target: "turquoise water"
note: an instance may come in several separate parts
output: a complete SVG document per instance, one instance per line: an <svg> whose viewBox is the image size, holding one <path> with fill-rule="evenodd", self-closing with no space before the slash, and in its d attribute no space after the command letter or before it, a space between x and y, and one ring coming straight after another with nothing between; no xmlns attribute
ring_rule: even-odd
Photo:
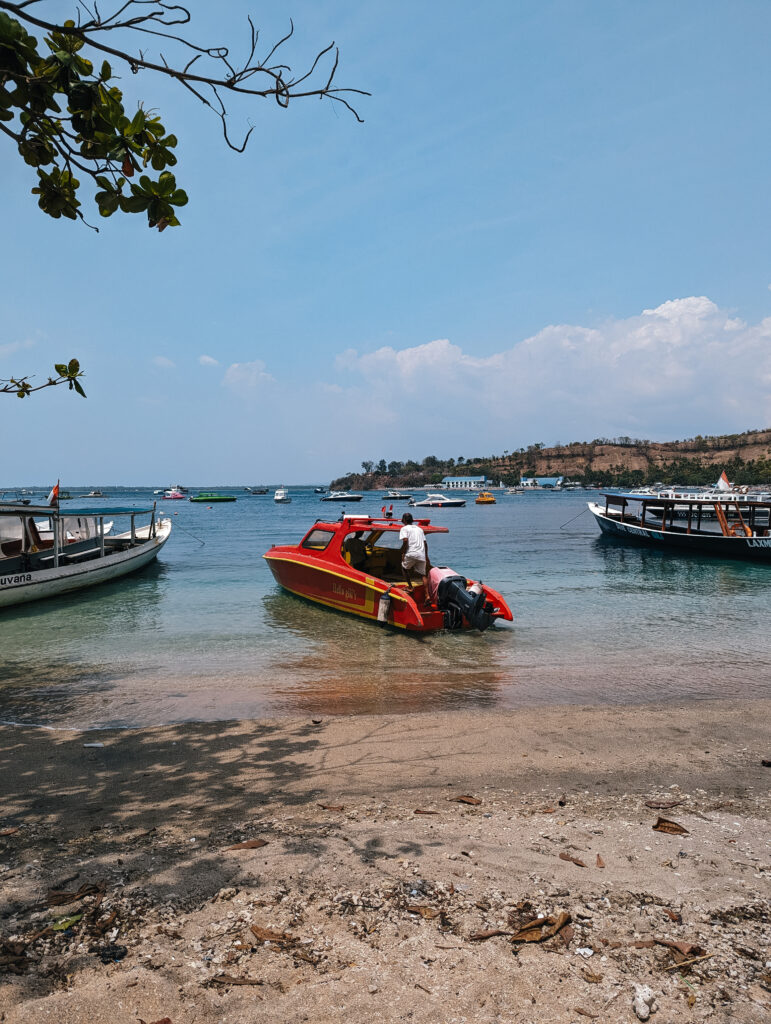
<svg viewBox="0 0 771 1024"><path fill-rule="evenodd" d="M183 721L305 714L365 713L513 707L553 703L625 704L764 697L771 693L770 567L626 547L601 535L585 507L589 492L500 495L496 506L429 511L434 522L450 527L450 534L430 539L432 559L490 583L506 596L516 621L481 634L403 635L305 602L279 590L261 556L271 544L297 541L316 517L341 515L341 506L322 504L310 488L292 490L292 505L275 505L271 494L253 497L234 487L238 502L208 507L184 502L159 502L176 526L157 564L116 584L0 612L0 720L66 727L138 726ZM146 491L109 490L106 503L148 503L154 496ZM374 494L349 510L379 513L383 498Z"/></svg>

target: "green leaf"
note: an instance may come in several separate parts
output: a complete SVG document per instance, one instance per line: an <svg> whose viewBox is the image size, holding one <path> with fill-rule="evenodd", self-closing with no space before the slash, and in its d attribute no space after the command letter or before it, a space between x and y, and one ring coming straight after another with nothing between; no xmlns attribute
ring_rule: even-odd
<svg viewBox="0 0 771 1024"><path fill-rule="evenodd" d="M79 395L85 398L87 397L85 392L80 383L76 378L73 382L74 384L74 388Z"/></svg>
<svg viewBox="0 0 771 1024"><path fill-rule="evenodd" d="M67 368L69 375L74 375L78 373L80 369L80 365L78 360L73 358L69 362Z"/></svg>
<svg viewBox="0 0 771 1024"><path fill-rule="evenodd" d="M58 918L51 926L54 931L64 931L76 924L84 917L83 913L79 913L72 915Z"/></svg>
<svg viewBox="0 0 771 1024"><path fill-rule="evenodd" d="M139 109L125 131L125 134L130 137L142 131L145 125L145 116L143 110Z"/></svg>
<svg viewBox="0 0 771 1024"><path fill-rule="evenodd" d="M104 61L101 68L101 72L100 76L104 81L112 77L112 72L110 64L106 61Z"/></svg>
<svg viewBox="0 0 771 1024"><path fill-rule="evenodd" d="M68 368L66 364L55 364L55 368L57 375L62 376L67 376Z"/></svg>

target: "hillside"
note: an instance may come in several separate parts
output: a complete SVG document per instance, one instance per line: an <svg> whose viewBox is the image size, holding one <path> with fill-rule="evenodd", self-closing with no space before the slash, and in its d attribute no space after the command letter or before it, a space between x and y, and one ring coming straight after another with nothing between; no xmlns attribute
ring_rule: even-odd
<svg viewBox="0 0 771 1024"><path fill-rule="evenodd" d="M771 484L771 428L729 435L698 437L680 441L656 442L625 437L579 442L548 448L542 445L534 445L496 456L442 460L430 455L421 461L363 462L361 471L347 474L333 481L332 488L376 489L438 484L445 475L485 475L490 479L508 484L518 483L521 476L563 476L568 480L603 486L633 486L656 483L694 485L712 484L724 469L730 480L742 484Z"/></svg>

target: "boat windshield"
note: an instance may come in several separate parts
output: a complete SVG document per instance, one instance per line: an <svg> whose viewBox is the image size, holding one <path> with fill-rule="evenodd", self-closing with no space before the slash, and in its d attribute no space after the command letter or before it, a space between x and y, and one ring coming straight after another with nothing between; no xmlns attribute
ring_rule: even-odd
<svg viewBox="0 0 771 1024"><path fill-rule="evenodd" d="M335 531L327 529L315 528L306 536L302 543L302 548L320 551L324 551L335 535Z"/></svg>

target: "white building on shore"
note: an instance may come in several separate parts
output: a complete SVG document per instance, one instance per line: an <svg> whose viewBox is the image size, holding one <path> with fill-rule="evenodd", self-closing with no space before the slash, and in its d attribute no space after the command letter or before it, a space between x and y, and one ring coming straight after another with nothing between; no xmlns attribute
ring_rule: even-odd
<svg viewBox="0 0 771 1024"><path fill-rule="evenodd" d="M447 476L442 479L441 484L442 489L447 490L483 490L489 486L486 476Z"/></svg>

